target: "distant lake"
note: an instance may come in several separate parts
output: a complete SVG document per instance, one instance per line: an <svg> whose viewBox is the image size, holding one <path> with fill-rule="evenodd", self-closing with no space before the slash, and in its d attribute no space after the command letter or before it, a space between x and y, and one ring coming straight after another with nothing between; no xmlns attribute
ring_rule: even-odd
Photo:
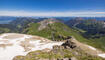
<svg viewBox="0 0 105 60"><path fill-rule="evenodd" d="M12 21L10 20L6 20L4 21L0 21L0 24L7 24Z"/></svg>

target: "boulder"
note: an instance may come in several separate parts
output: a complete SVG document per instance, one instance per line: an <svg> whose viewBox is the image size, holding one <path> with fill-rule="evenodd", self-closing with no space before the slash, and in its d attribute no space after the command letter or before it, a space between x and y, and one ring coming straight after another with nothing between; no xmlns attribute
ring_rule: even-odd
<svg viewBox="0 0 105 60"><path fill-rule="evenodd" d="M72 56L70 60L77 60L77 58L73 57Z"/></svg>
<svg viewBox="0 0 105 60"><path fill-rule="evenodd" d="M61 45L65 47L64 48L70 47L69 48L73 49L77 47L75 43L70 40L72 39L67 39L67 41Z"/></svg>

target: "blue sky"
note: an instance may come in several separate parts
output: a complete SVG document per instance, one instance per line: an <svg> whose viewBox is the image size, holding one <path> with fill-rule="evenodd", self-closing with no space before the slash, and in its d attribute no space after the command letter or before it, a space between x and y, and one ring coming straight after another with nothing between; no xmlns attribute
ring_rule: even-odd
<svg viewBox="0 0 105 60"><path fill-rule="evenodd" d="M17 16L105 16L105 0L0 0L0 13L1 13L0 15L4 15Z"/></svg>

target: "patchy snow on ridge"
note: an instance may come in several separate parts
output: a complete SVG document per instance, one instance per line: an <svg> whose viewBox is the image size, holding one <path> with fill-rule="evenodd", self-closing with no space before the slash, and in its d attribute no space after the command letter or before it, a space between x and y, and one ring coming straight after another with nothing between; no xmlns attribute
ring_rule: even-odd
<svg viewBox="0 0 105 60"><path fill-rule="evenodd" d="M99 54L97 55L103 58L105 58L105 53L101 54Z"/></svg>
<svg viewBox="0 0 105 60"><path fill-rule="evenodd" d="M14 57L18 55L26 55L28 52L38 50L42 50L48 48L48 49L52 49L52 46L56 45L60 45L64 42L54 42L44 38L36 36L27 35L23 34L10 33L7 33L0 35L0 60L12 60L13 58Z"/></svg>
<svg viewBox="0 0 105 60"><path fill-rule="evenodd" d="M97 49L91 46L87 46L91 49L94 50L95 50Z"/></svg>

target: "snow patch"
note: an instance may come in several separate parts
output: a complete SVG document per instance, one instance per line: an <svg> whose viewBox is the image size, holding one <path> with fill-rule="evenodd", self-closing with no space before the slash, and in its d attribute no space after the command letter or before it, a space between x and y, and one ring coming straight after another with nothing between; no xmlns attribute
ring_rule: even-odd
<svg viewBox="0 0 105 60"><path fill-rule="evenodd" d="M34 37L34 36L22 34L8 33L7 33L5 34L0 35L0 46L1 44L0 49L0 60L12 60L13 58L14 57L18 55L23 55L23 56L27 54L28 52L38 50L42 50L47 48L52 49L53 46L56 45L60 45L64 42L58 42L48 41L47 44L45 40L44 42L45 38L42 43L42 40L35 39L35 37L33 40L30 38ZM30 50L29 51L25 51L24 47L22 45L21 47L21 42L27 42L33 46L35 47L30 47L29 45ZM1 48L2 44L6 46L5 47L4 49L3 47L5 46L2 47ZM7 44L13 44L10 46L6 45ZM27 46L27 44L23 45L26 46ZM14 38L15 35L16 38ZM28 38L29 41L27 41ZM12 39L10 38L13 37ZM8 42L5 42L6 41Z"/></svg>
<svg viewBox="0 0 105 60"><path fill-rule="evenodd" d="M55 45L60 45L64 43L62 42L56 42L44 43L39 43L42 41L38 40L36 41L30 41L31 44L34 44L35 48L32 48L33 52L35 50L42 50L46 48L53 49L51 48Z"/></svg>
<svg viewBox="0 0 105 60"><path fill-rule="evenodd" d="M91 46L87 46L91 49L94 50L95 50L97 49Z"/></svg>
<svg viewBox="0 0 105 60"><path fill-rule="evenodd" d="M105 58L105 53L103 54L99 54L97 55L103 58Z"/></svg>

